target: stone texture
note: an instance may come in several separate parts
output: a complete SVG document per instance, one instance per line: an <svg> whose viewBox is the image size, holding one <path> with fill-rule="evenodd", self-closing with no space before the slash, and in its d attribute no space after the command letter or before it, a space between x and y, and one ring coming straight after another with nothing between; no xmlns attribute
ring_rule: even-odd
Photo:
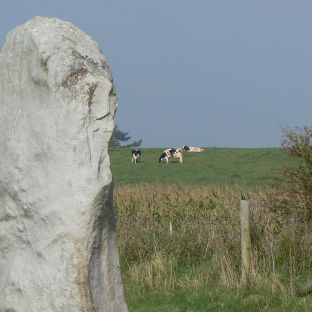
<svg viewBox="0 0 312 312"><path fill-rule="evenodd" d="M109 67L96 42L72 24L54 18L36 17L11 31L8 35L0 56L0 241L0 312L49 311L75 312L102 311L127 311L119 269L119 262L115 236L115 219L112 200L112 179L108 154L108 141L111 135L117 100Z"/></svg>

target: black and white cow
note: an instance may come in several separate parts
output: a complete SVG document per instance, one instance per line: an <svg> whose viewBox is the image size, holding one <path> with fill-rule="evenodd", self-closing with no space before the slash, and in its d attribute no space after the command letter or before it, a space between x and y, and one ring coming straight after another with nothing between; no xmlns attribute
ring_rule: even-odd
<svg viewBox="0 0 312 312"><path fill-rule="evenodd" d="M137 149L133 149L131 153L132 164L133 163L137 163L137 161L141 160L142 153L140 149L136 148Z"/></svg>
<svg viewBox="0 0 312 312"><path fill-rule="evenodd" d="M190 152L203 152L204 150L203 148L191 146L184 145L182 149L183 151Z"/></svg>
<svg viewBox="0 0 312 312"><path fill-rule="evenodd" d="M178 148L178 149L171 148L163 151L163 152L159 158L159 163L164 162L168 163L169 162L169 158L179 158L180 163L184 162L183 161L182 153L182 149Z"/></svg>

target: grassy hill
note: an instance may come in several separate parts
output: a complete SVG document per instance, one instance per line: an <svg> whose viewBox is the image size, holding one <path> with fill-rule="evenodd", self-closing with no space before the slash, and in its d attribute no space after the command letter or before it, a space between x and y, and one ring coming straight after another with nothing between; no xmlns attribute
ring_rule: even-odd
<svg viewBox="0 0 312 312"><path fill-rule="evenodd" d="M159 164L158 159L163 150L162 148L150 148L142 149L142 162L137 164L131 164L131 148L116 148L109 151L114 180L116 185L144 183L166 183L200 185L214 185L235 184L249 186L258 186L263 185L269 181L274 177L280 175L285 165L290 161L280 148L259 148L255 149L223 148L207 148L203 153L184 153L183 164L172 158L168 164L165 163Z"/></svg>

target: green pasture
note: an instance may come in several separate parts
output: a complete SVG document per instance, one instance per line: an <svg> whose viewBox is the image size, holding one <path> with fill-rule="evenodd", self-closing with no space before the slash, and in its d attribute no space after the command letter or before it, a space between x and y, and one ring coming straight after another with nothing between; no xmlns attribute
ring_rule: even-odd
<svg viewBox="0 0 312 312"><path fill-rule="evenodd" d="M290 161L285 153L280 148L206 148L204 152L200 153L184 153L183 163L181 165L177 159L170 159L170 164L163 163L159 164L158 159L163 150L162 148L142 148L142 162L135 164L131 164L131 148L115 148L110 150L110 155L111 165L114 181L116 185L144 183L160 183L200 185L223 185L227 184L231 185L235 184L249 186L258 186L263 185L282 173L283 169Z"/></svg>
<svg viewBox="0 0 312 312"><path fill-rule="evenodd" d="M116 211L120 261L127 303L131 312L169 312L240 311L257 312L264 311L281 312L285 311L304 312L312 311L312 296L300 297L294 296L294 287L311 277L311 239L307 236L307 232L301 224L293 224L290 228L288 216L281 211L272 212L261 205L269 201L270 188L264 187L281 175L285 167L295 163L279 148L240 149L236 148L206 148L203 153L184 153L183 164L171 159L169 163L159 164L158 159L164 148L142 148L142 162L135 164L131 163L131 148L114 148L109 151L112 171L115 185L114 200ZM251 289L246 289L240 285L240 250L238 195L247 188L256 208L254 214L252 254L254 258L254 275ZM169 221L173 223L173 235L169 234ZM272 264L272 256L274 260L274 270Z"/></svg>
<svg viewBox="0 0 312 312"><path fill-rule="evenodd" d="M310 312L312 302L311 297L304 298L296 297L290 294L272 293L269 285L248 290L235 287L217 287L215 285L204 287L200 290L191 288L187 291L175 291L177 290L158 292L154 292L147 295L140 295L129 292L128 304L130 312L243 312L262 312L266 311L271 312Z"/></svg>

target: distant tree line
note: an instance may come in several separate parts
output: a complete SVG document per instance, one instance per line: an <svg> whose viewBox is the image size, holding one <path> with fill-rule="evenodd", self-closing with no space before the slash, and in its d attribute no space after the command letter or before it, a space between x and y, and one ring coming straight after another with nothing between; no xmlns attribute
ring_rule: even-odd
<svg viewBox="0 0 312 312"><path fill-rule="evenodd" d="M126 144L124 143L130 140L132 138L129 136L129 132L124 132L119 129L117 125L116 124L113 130L111 138L109 142L109 146L110 148L123 147L140 147L142 142L142 139L141 139L137 141L133 141L132 143Z"/></svg>

